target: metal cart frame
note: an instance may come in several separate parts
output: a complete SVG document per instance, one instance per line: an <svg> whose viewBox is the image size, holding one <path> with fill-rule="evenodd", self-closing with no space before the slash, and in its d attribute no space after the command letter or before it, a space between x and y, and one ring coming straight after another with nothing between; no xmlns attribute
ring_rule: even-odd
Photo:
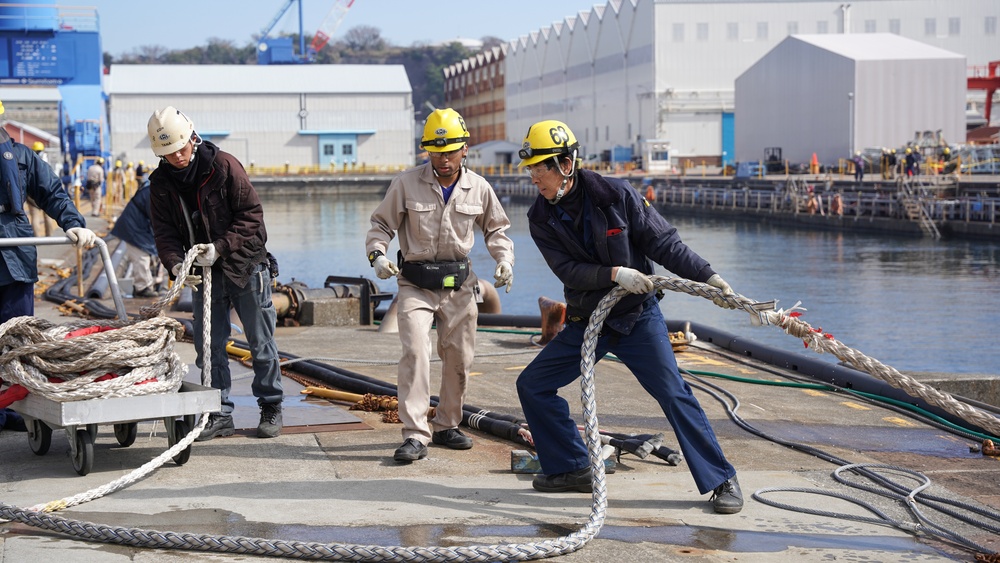
<svg viewBox="0 0 1000 563"><path fill-rule="evenodd" d="M121 446L126 447L135 442L138 421L161 419L166 429L169 445L174 446L195 427L197 415L218 411L221 405L219 390L183 381L178 392L129 397L95 399L79 401L60 402L34 395L13 403L9 407L23 416L27 425L29 448L37 455L44 455L50 448L53 428L65 429L70 444L73 467L79 475L86 475L92 470L94 455L94 443L100 424L113 424L115 437ZM101 238L95 242L101 253L104 269L118 316L123 321L128 319L106 243ZM22 237L0 239L0 247L16 246L72 244L68 237ZM188 461L191 451L189 446L172 458L176 464L182 465Z"/></svg>

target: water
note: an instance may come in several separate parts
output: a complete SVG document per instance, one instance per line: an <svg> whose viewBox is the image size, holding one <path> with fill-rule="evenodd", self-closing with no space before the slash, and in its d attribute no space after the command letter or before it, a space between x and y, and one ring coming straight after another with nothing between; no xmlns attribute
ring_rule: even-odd
<svg viewBox="0 0 1000 563"><path fill-rule="evenodd" d="M994 329L1000 318L1000 246L997 242L937 241L876 235L799 230L769 226L766 221L756 222L668 216L688 245L708 260L738 293L759 301L779 300L778 307L789 308L799 300L807 309L802 319L849 346L902 371L941 372L1000 375L1000 341ZM282 283L293 279L321 288L327 275L364 276L374 280L383 291L396 292L395 280L378 281L367 261L364 244L371 213L381 199L375 196L297 195L263 195L270 250L279 258ZM527 204L506 203L516 255L512 293L499 292L504 314L538 314L538 296L562 300L562 287L530 240L526 218ZM835 362L835 358L806 350L802 342L773 327L752 327L745 313L723 310L704 299L670 291L660 305L668 318L694 321L790 351ZM495 265L479 235L472 256L474 272L491 282ZM389 254L395 255L395 240Z"/></svg>

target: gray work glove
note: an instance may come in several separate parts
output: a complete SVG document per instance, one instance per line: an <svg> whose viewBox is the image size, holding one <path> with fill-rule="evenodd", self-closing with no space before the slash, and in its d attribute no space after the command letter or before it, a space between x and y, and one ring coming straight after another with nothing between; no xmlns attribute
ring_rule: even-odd
<svg viewBox="0 0 1000 563"><path fill-rule="evenodd" d="M721 290L723 297L735 296L735 294L730 285L717 274L713 274L706 282L708 284ZM712 300L718 306L729 309L738 308L721 297L717 297Z"/></svg>
<svg viewBox="0 0 1000 563"><path fill-rule="evenodd" d="M201 283L202 277L198 275L188 273L185 278L184 285L193 287ZM181 276L181 271L182 263L177 263L172 269L172 273L175 279L179 279Z"/></svg>
<svg viewBox="0 0 1000 563"><path fill-rule="evenodd" d="M383 255L378 257L373 264L377 276L381 279L386 279L399 274L399 270L398 266Z"/></svg>
<svg viewBox="0 0 1000 563"><path fill-rule="evenodd" d="M619 285L629 292L635 294L642 294L652 292L654 285L652 281L648 276L637 270L625 267L619 267L616 275L614 281Z"/></svg>
<svg viewBox="0 0 1000 563"><path fill-rule="evenodd" d="M97 235L91 230L84 227L75 227L67 230L66 233L67 237L76 247L85 249L93 247L97 239Z"/></svg>
<svg viewBox="0 0 1000 563"><path fill-rule="evenodd" d="M507 261L500 261L497 265L494 276L495 278L495 282L494 286L498 288L506 286L505 292L509 293L512 287L513 279L513 274L512 265Z"/></svg>

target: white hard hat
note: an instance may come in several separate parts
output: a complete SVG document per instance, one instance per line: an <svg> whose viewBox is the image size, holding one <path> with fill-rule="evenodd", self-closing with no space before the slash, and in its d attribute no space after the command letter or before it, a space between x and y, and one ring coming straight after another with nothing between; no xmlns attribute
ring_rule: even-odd
<svg viewBox="0 0 1000 563"><path fill-rule="evenodd" d="M171 105L161 110L154 112L147 123L147 130L151 146L155 155L159 157L176 152L184 147L192 138L194 134L194 127L192 121L184 114Z"/></svg>

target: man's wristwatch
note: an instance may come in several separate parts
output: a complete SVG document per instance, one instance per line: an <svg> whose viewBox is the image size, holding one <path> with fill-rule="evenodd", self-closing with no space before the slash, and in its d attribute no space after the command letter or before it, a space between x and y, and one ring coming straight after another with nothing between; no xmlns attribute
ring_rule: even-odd
<svg viewBox="0 0 1000 563"><path fill-rule="evenodd" d="M384 255L383 251L378 250L374 250L368 254L368 258L371 266L373 267L375 262L377 258Z"/></svg>

